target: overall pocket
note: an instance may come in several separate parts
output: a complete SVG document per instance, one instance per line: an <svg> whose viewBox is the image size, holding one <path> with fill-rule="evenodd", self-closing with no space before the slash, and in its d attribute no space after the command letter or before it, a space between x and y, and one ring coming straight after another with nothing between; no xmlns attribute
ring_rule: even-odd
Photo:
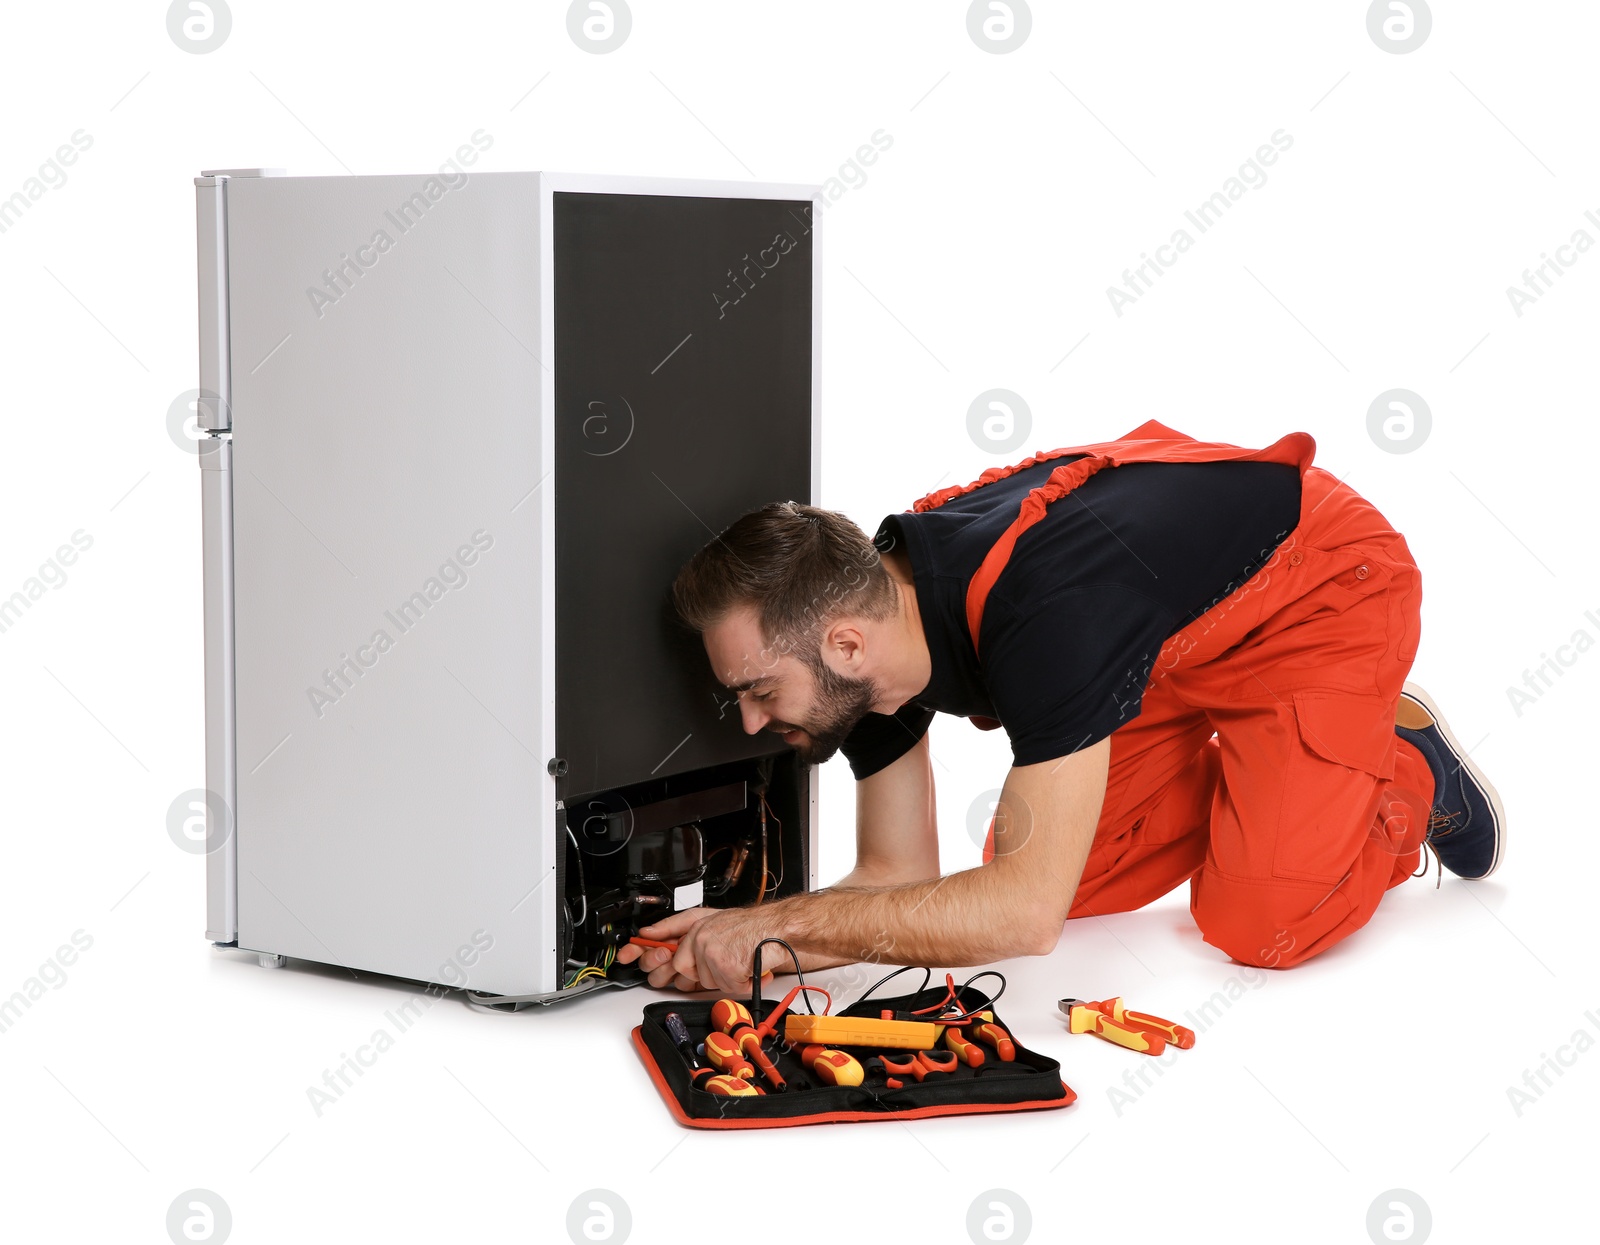
<svg viewBox="0 0 1600 1245"><path fill-rule="evenodd" d="M1392 705L1385 697L1315 690L1293 692L1292 701L1300 751L1286 758L1289 795L1274 847L1273 874L1280 878L1319 883L1336 889L1364 852L1382 794L1395 772L1396 750Z"/></svg>

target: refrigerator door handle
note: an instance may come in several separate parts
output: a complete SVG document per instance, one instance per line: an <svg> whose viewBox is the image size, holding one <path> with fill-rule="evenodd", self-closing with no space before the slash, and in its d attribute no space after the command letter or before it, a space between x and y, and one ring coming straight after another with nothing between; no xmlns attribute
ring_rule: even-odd
<svg viewBox="0 0 1600 1245"><path fill-rule="evenodd" d="M215 943L234 944L237 936L236 774L234 644L233 478L231 438L212 436L198 442L202 484L202 503L205 701L207 905L207 939Z"/></svg>
<svg viewBox="0 0 1600 1245"><path fill-rule="evenodd" d="M196 178L199 321L199 377L198 426L204 435L197 444L202 487L206 793L206 937L215 944L234 944L237 939L233 493L231 427L231 388L225 175Z"/></svg>

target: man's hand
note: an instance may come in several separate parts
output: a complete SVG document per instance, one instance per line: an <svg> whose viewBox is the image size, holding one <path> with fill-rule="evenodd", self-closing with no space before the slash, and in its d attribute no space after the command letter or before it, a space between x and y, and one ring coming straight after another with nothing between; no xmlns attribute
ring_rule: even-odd
<svg viewBox="0 0 1600 1245"><path fill-rule="evenodd" d="M662 941L678 941L676 952L663 948L643 948L630 944L619 949L617 959L621 964L638 960L651 986L658 988L673 987L686 992L716 990L726 994L747 994L751 991L750 966L755 944L772 929L760 906L749 908L716 909L696 908L677 913L639 931L641 937ZM791 960L781 947L770 945L762 949L763 981L773 975L774 968L789 968Z"/></svg>
<svg viewBox="0 0 1600 1245"><path fill-rule="evenodd" d="M701 984L692 972L680 973L674 967L674 951L664 948L644 948L629 943L618 949L616 961L623 964L638 961L641 970L646 971L648 983L657 989L673 987L686 992L692 992L712 988ZM713 915L716 910L698 907L673 914L652 925L641 928L638 936L659 941L679 941L681 950L681 939L699 922Z"/></svg>
<svg viewBox="0 0 1600 1245"><path fill-rule="evenodd" d="M752 993L750 973L754 950L761 938L780 933L767 915L766 904L753 907L717 910L695 923L679 941L678 950L673 954L672 967L680 976L691 977L704 983L702 987L736 995ZM762 948L763 980L773 975L768 965L791 966L788 954L775 943Z"/></svg>

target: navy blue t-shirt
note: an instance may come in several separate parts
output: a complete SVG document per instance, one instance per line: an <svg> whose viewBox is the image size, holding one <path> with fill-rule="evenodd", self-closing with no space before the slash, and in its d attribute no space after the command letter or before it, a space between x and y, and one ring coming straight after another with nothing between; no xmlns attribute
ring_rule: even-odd
<svg viewBox="0 0 1600 1245"><path fill-rule="evenodd" d="M933 670L927 687L893 715L867 714L840 746L858 780L882 769L909 751L925 733L935 711L997 719L1007 732L1016 766L1045 762L1088 747L1136 716L1155 660L1164 641L1243 585L1266 561L1299 521L1300 479L1295 466L1261 462L1133 463L1101 469L1048 507L1043 518L1023 534L986 600L977 655L968 634L964 605L968 583L989 549L1014 520L1024 495L1074 455L1036 464L919 514L910 511L885 517L874 540L880 550L901 549L909 560Z"/></svg>

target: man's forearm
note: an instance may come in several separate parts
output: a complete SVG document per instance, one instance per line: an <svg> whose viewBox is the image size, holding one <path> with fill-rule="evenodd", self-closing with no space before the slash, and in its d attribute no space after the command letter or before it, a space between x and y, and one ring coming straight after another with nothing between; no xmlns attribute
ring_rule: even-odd
<svg viewBox="0 0 1600 1245"><path fill-rule="evenodd" d="M764 915L775 931L803 955L829 956L835 964L861 961L956 966L983 964L1018 955L1042 953L1053 947L1070 902L1070 892L1050 900L1022 885L1016 865L999 862L916 883L881 886L841 885L772 903Z"/></svg>
<svg viewBox="0 0 1600 1245"><path fill-rule="evenodd" d="M829 957L832 963L872 961L902 965L971 966L1025 954L1047 954L1058 941L1098 823L1109 763L1109 738L1060 759L1011 769L992 822L994 856L983 866L916 882L897 876L884 885L846 885L704 917L688 930L673 959L673 970L682 977L730 989L747 980L752 949L763 936L782 937L804 956Z"/></svg>
<svg viewBox="0 0 1600 1245"><path fill-rule="evenodd" d="M852 954L803 949L790 938L786 937L798 954L802 973L831 968L867 960L881 959L880 953ZM879 890L893 885L890 879L859 865L838 881L827 891L852 893L864 890ZM763 969L781 974L792 974L795 967L793 960L779 947L770 944L762 950ZM761 907L773 909L788 901L774 901ZM808 898L826 892L813 892Z"/></svg>

